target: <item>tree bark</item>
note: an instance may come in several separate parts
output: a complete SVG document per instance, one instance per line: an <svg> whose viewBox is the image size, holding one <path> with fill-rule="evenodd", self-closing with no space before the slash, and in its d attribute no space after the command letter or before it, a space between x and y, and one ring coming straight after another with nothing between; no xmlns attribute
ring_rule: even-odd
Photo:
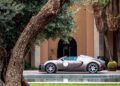
<svg viewBox="0 0 120 86"><path fill-rule="evenodd" d="M104 34L104 37L105 45L109 54L110 61L111 59L112 61L112 57L110 48L107 38L106 33L108 30L111 31L115 31L119 29L120 29L120 18L116 18L119 16L120 16L120 0L109 0L109 3L104 7L101 6L99 2L94 3L93 6L94 13L96 24L96 26L99 32Z"/></svg>
<svg viewBox="0 0 120 86"><path fill-rule="evenodd" d="M105 45L109 55L109 60L112 61L112 56L110 47L108 41L106 34L104 32L104 39Z"/></svg>
<svg viewBox="0 0 120 86"><path fill-rule="evenodd" d="M106 8L107 22L109 28L107 28L111 31L115 31L119 29L120 29L120 0L109 0L109 2Z"/></svg>
<svg viewBox="0 0 120 86"><path fill-rule="evenodd" d="M118 65L120 68L120 30L118 30L118 35L117 33L118 37L118 42L117 53L118 61Z"/></svg>
<svg viewBox="0 0 120 86"><path fill-rule="evenodd" d="M111 49L110 48L106 34L109 29L107 22L106 8L108 7L101 7L100 3L97 2L93 4L94 15L97 29L98 29L98 31L104 35L104 39L105 45L109 55L109 59L111 62L112 58ZM111 7L111 6L110 5L110 7Z"/></svg>
<svg viewBox="0 0 120 86"><path fill-rule="evenodd" d="M17 42L12 52L12 53L9 64L7 69L5 81L5 85L8 86L22 86L21 81L22 83L22 76L23 70L24 58L25 50L27 49L27 45L31 42L31 40L35 37L43 30L44 26L48 24L54 17L55 16L57 15L62 5L64 4L65 0L48 0L48 1L43 7L41 10L36 16L32 17L30 21L22 33Z"/></svg>
<svg viewBox="0 0 120 86"><path fill-rule="evenodd" d="M94 17L95 19L97 30L101 33L105 32L109 29L104 27L108 26L107 25L106 12L106 8L104 7L105 8L101 7L101 6L99 2L97 2L93 4Z"/></svg>
<svg viewBox="0 0 120 86"><path fill-rule="evenodd" d="M5 86L5 84L1 79L0 82L0 86Z"/></svg>
<svg viewBox="0 0 120 86"><path fill-rule="evenodd" d="M22 86L30 86L27 82L27 81L23 79L22 82Z"/></svg>

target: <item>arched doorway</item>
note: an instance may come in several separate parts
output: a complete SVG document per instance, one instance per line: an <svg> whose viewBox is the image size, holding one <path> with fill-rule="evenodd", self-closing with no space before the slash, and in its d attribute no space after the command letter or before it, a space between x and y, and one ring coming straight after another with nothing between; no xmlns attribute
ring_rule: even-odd
<svg viewBox="0 0 120 86"><path fill-rule="evenodd" d="M57 55L58 59L59 58L63 56L77 56L77 46L76 42L72 37L70 41L68 42L70 43L65 43L61 38L58 44Z"/></svg>

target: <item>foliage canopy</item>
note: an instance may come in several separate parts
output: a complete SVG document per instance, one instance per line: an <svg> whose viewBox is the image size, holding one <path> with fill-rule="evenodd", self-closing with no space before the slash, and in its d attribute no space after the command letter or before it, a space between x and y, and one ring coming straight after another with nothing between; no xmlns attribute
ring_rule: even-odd
<svg viewBox="0 0 120 86"><path fill-rule="evenodd" d="M21 32L22 32L26 25L29 21L32 16L36 14L39 10L47 1L48 0L0 0L0 32L0 46L2 46L8 49L12 49L16 42ZM56 38L58 37L62 38L71 36L71 32L73 31L74 22L72 17L72 13L67 10L70 4L71 3L68 3L64 5L63 10L60 10L60 11L59 15L52 20L50 24L47 25L43 31L39 35L37 38L41 40L42 39Z"/></svg>

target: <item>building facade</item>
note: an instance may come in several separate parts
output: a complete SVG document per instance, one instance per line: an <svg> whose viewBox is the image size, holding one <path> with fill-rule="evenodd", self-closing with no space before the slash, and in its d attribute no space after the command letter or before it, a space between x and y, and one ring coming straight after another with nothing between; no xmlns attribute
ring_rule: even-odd
<svg viewBox="0 0 120 86"><path fill-rule="evenodd" d="M41 46L35 45L33 48L29 57L30 58L26 58L28 63L29 61L31 65L31 66L36 67L38 68L40 64L44 63L45 61L53 59L57 59L63 56L78 56L82 54L84 55L88 55L94 57L108 55L105 46L103 36L98 32L95 24L94 17L91 5L81 7L78 5L73 5L71 8L73 12L75 12L74 18L75 24L75 28L73 33L72 33L73 35L71 39L69 44L65 44L63 40L58 38L59 39L54 40L48 39L50 40L45 40L44 42L39 45ZM115 50L114 37L113 32L109 32L108 35L108 37L111 49L112 49L112 53L116 53L114 52Z"/></svg>

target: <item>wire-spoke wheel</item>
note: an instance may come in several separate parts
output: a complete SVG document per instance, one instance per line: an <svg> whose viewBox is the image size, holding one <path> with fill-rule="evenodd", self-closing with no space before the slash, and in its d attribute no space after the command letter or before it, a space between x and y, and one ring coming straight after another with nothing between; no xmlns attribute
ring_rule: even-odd
<svg viewBox="0 0 120 86"><path fill-rule="evenodd" d="M56 73L56 65L52 63L48 63L45 68L46 72L49 73Z"/></svg>
<svg viewBox="0 0 120 86"><path fill-rule="evenodd" d="M87 67L88 72L91 73L97 73L99 69L99 67L97 63L93 62L91 63L89 63Z"/></svg>

